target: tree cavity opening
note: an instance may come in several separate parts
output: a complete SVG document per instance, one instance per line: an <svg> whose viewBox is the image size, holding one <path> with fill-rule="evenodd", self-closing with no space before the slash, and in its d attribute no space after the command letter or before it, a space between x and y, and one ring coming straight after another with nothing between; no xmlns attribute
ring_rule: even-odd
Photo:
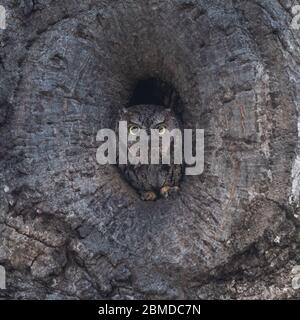
<svg viewBox="0 0 300 320"><path fill-rule="evenodd" d="M127 107L138 105L145 105L147 104L164 106L164 107L173 109L177 114L182 113L183 109L183 103L181 99L179 94L173 85L165 81L163 81L158 78L155 78L151 78L143 79L137 82L128 103Z"/></svg>

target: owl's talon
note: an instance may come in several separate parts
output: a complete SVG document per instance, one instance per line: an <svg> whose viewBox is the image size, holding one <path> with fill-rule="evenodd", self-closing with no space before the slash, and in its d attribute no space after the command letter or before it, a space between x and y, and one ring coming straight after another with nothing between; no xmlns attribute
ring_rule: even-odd
<svg viewBox="0 0 300 320"><path fill-rule="evenodd" d="M162 187L160 191L160 195L165 198L169 198L168 197L173 195L175 194L179 191L179 187L177 186L169 187L171 186L166 186Z"/></svg>
<svg viewBox="0 0 300 320"><path fill-rule="evenodd" d="M157 196L154 192L150 191L148 192L146 192L142 193L141 198L142 200L147 201L152 201L156 200Z"/></svg>

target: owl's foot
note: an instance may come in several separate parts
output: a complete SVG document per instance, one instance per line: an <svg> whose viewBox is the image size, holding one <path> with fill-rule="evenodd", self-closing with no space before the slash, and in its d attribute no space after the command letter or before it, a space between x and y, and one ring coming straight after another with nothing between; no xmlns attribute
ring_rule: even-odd
<svg viewBox="0 0 300 320"><path fill-rule="evenodd" d="M169 187L171 186L165 186L163 187L162 187L160 191L160 195L165 198L169 198L169 197L174 195L179 191L179 187L177 186Z"/></svg>
<svg viewBox="0 0 300 320"><path fill-rule="evenodd" d="M141 195L141 199L145 201L152 201L156 200L157 196L154 192L150 191L146 192L143 192Z"/></svg>

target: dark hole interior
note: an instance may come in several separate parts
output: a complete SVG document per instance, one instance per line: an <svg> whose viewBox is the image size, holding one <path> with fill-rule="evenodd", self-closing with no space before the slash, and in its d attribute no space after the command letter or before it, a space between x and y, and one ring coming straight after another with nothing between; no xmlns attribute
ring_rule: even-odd
<svg viewBox="0 0 300 320"><path fill-rule="evenodd" d="M167 82L161 80L157 78L149 78L138 81L129 100L128 107L135 105L146 104L152 104L164 106L167 108L171 108L177 113L181 113L183 110L183 104L181 99L177 91L174 86Z"/></svg>

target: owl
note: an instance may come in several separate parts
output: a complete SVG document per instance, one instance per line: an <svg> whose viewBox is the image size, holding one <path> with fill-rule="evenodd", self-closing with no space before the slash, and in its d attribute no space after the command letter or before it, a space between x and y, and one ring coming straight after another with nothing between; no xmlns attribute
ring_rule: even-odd
<svg viewBox="0 0 300 320"><path fill-rule="evenodd" d="M158 153L161 158L164 152L170 152L170 164L151 164L151 162L148 164L118 164L119 170L130 185L137 190L140 195L142 200L147 201L153 201L160 197L167 198L177 193L179 189L179 183L182 177L183 168L183 164L174 164L174 148L173 150L174 139L171 138L171 143L168 150L163 150L160 143ZM149 160L151 158L151 129L156 129L160 138L169 130L178 129L182 132L182 125L180 120L172 110L158 105L135 105L121 111L119 117L119 121L126 121L128 138L137 134L143 128L149 138L148 153ZM128 149L132 144L128 141Z"/></svg>

